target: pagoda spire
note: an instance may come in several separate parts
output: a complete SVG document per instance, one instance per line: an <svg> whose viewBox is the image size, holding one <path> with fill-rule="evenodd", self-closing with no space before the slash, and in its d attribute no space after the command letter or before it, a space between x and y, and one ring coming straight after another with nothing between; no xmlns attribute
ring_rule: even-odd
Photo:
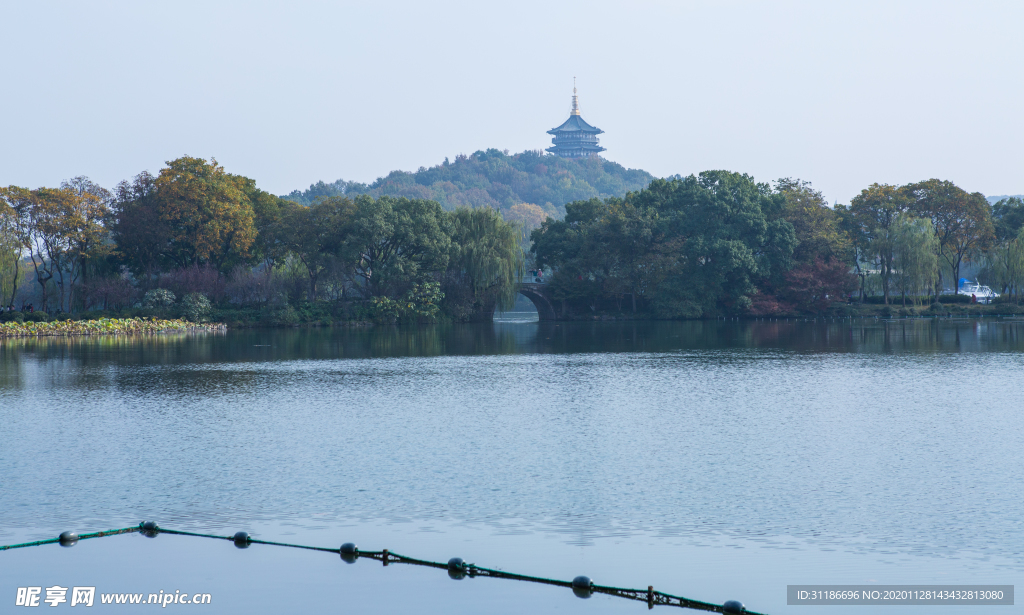
<svg viewBox="0 0 1024 615"><path fill-rule="evenodd" d="M576 78L574 75L574 84L572 100L572 106L571 115L580 116L580 111L578 101L577 91L576 84Z"/></svg>

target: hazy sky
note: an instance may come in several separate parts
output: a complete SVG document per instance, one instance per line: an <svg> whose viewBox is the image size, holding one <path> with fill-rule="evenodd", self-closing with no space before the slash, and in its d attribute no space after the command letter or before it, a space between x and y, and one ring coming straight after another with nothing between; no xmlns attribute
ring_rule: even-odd
<svg viewBox="0 0 1024 615"><path fill-rule="evenodd" d="M936 177L991 195L1024 191L1024 2L666 2L365 2L23 2L0 0L0 185L43 186L83 173L106 187L182 155L214 157L230 171L254 178L260 188L281 194L322 179L370 181L395 169L413 170L488 147L518 151L550 146L547 130L567 119L573 76L577 76L583 118L602 129L606 158L662 176L720 169L745 172L764 182L788 176L809 180L832 201L846 202L869 183L901 183Z"/></svg>

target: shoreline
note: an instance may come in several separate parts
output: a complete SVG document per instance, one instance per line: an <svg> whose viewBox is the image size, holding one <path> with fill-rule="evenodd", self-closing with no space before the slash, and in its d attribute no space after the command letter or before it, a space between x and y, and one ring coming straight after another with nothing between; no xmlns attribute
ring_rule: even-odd
<svg viewBox="0 0 1024 615"><path fill-rule="evenodd" d="M0 322L0 339L34 337L73 337L123 335L151 335L181 333L220 333L233 330L329 328L373 328L379 326L416 327L473 323L449 322L423 323L378 323L366 320L334 320L320 319L303 322L282 323L263 320L238 320L230 322L197 323L181 319L162 319L154 317L103 318L75 320L70 319L45 322L17 321ZM575 314L556 320L535 322L654 322L693 321L773 322L828 321L852 319L874 319L880 321L907 321L994 318L1024 318L1024 306L1006 303L996 304L942 304L941 310L932 305L911 306L874 304L844 304L834 306L825 312L816 314L787 313L758 315L722 315L715 317L691 319L663 319L646 315L625 313Z"/></svg>

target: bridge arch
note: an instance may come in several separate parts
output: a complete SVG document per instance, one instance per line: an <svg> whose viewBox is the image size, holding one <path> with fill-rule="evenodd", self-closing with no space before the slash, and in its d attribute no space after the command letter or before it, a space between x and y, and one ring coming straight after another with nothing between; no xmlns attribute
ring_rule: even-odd
<svg viewBox="0 0 1024 615"><path fill-rule="evenodd" d="M559 319L554 302L548 294L548 286L543 283L522 283L519 288L519 292L533 303L537 310L539 321L553 321ZM488 303L481 306L470 318L469 322L492 322L496 308L496 301L492 298Z"/></svg>
<svg viewBox="0 0 1024 615"><path fill-rule="evenodd" d="M537 310L539 320L544 321L552 321L558 319L556 310L552 301L547 294L547 285L542 283L525 283L520 285L519 292L533 303Z"/></svg>

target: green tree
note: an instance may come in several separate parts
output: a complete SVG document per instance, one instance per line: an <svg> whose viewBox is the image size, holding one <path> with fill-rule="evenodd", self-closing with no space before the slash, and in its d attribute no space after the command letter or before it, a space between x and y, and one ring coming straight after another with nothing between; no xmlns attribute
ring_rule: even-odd
<svg viewBox="0 0 1024 615"><path fill-rule="evenodd" d="M356 208L351 230L342 243L340 254L347 263L351 263L354 278L358 281L360 290L366 298L381 296L396 297L403 295L412 285L428 282L432 272L445 271L448 262L452 232L452 220L435 201L384 196L377 199L362 195L355 199Z"/></svg>
<svg viewBox="0 0 1024 615"><path fill-rule="evenodd" d="M55 283L59 291L59 309L63 309L66 287L66 275L72 268L77 237L76 232L78 226L75 214L77 198L70 190L40 188L32 191L21 190L18 198L20 213L24 220L23 224L28 233L26 246L41 291L43 311L49 310L49 284Z"/></svg>
<svg viewBox="0 0 1024 615"><path fill-rule="evenodd" d="M151 278L161 269L165 255L171 246L171 228L163 218L156 197L156 178L147 172L142 172L130 182L124 180L116 186L111 203L111 234L115 247L115 256L122 265L126 266L138 277Z"/></svg>
<svg viewBox="0 0 1024 615"><path fill-rule="evenodd" d="M884 302L889 303L891 282L895 258L892 228L899 216L909 210L913 201L912 196L907 189L901 187L876 183L870 186L852 199L847 212L849 216L849 227L852 232L853 240L863 254L878 263L881 273Z"/></svg>
<svg viewBox="0 0 1024 615"><path fill-rule="evenodd" d="M251 251L254 262L263 265L264 271L268 273L273 270L274 265L284 258L288 251L285 240L280 234L280 225L286 213L290 212L294 206L293 202L281 198L253 187L248 196L253 207L256 236Z"/></svg>
<svg viewBox="0 0 1024 615"><path fill-rule="evenodd" d="M891 229L891 238L894 256L893 280L897 290L901 293L903 305L905 308L907 295L917 296L923 291L927 291L934 283L938 270L938 262L939 242L931 220L915 218L907 213L899 216Z"/></svg>
<svg viewBox="0 0 1024 615"><path fill-rule="evenodd" d="M629 295L632 313L637 313L637 298L644 300L663 281L673 263L671 246L664 243L664 230L658 213L654 208L638 206L629 199L611 199L607 200L607 211L596 228L595 237L610 259L604 288L605 292L620 296Z"/></svg>
<svg viewBox="0 0 1024 615"><path fill-rule="evenodd" d="M954 276L953 284L955 293L959 292L960 269L963 262L969 262L990 244L994 235L990 205L981 193L968 193L951 182L932 179L906 187L915 199L913 208L917 215L931 219L939 240L940 256L952 271ZM936 286L936 297L940 289Z"/></svg>
<svg viewBox="0 0 1024 615"><path fill-rule="evenodd" d="M61 191L72 193L73 197L70 201L71 208L67 215L67 231L70 235L69 265L70 287L68 295L69 309L76 305L84 308L85 300L85 293L80 291L74 301L72 295L88 279L91 271L96 269L111 252L113 247L107 225L110 214L109 204L112 198L112 194L83 175L61 183Z"/></svg>
<svg viewBox="0 0 1024 615"><path fill-rule="evenodd" d="M566 205L566 218L562 221L548 220L532 234L538 265L549 265L556 271L551 281L554 297L572 301L587 300L594 310L598 298L630 294L635 308L637 298L642 296L658 316L673 318L692 318L728 311L742 312L752 305L751 297L758 292L758 283L781 282L792 265L793 249L797 242L792 224L783 219L785 197L746 175L722 171L712 171L680 179L653 181L648 188L621 199L579 201Z"/></svg>
<svg viewBox="0 0 1024 615"><path fill-rule="evenodd" d="M356 213L356 204L346 197L332 197L318 200L308 207L292 204L283 211L280 218L278 235L283 246L298 258L306 270L309 281L309 297L315 302L318 297L318 282L325 271L336 264L346 235L350 232Z"/></svg>
<svg viewBox="0 0 1024 615"><path fill-rule="evenodd" d="M811 183L796 179L782 178L776 184L776 190L784 196L785 202L783 218L792 225L798 243L794 249L792 259L798 263L808 263L819 257L824 260L837 259L843 261L852 260L850 240L847 233L842 227L840 218L836 211L828 205L821 192L813 189Z"/></svg>
<svg viewBox="0 0 1024 615"><path fill-rule="evenodd" d="M598 198L566 204L566 214L563 220L547 219L531 235L537 266L541 268L551 267L554 273L549 282L552 294L556 300L583 303L594 309L604 290L604 284L614 266L615 258L608 248L606 235L602 231L602 224L608 214L608 204Z"/></svg>
<svg viewBox="0 0 1024 615"><path fill-rule="evenodd" d="M1024 227L1024 200L1018 197L1009 197L993 204L991 213L996 241L1001 242L1014 239Z"/></svg>
<svg viewBox="0 0 1024 615"><path fill-rule="evenodd" d="M752 304L751 297L757 293L757 283L763 280L773 280L779 284L792 265L792 254L797 242L793 226L782 217L786 198L766 184L756 182L748 175L723 171L710 171L678 180L656 180L645 190L629 197L639 206L652 207L664 221L667 239L677 241L679 248L673 275L668 275L658 290L654 306L660 315L670 317L697 317L725 311L746 311Z"/></svg>

